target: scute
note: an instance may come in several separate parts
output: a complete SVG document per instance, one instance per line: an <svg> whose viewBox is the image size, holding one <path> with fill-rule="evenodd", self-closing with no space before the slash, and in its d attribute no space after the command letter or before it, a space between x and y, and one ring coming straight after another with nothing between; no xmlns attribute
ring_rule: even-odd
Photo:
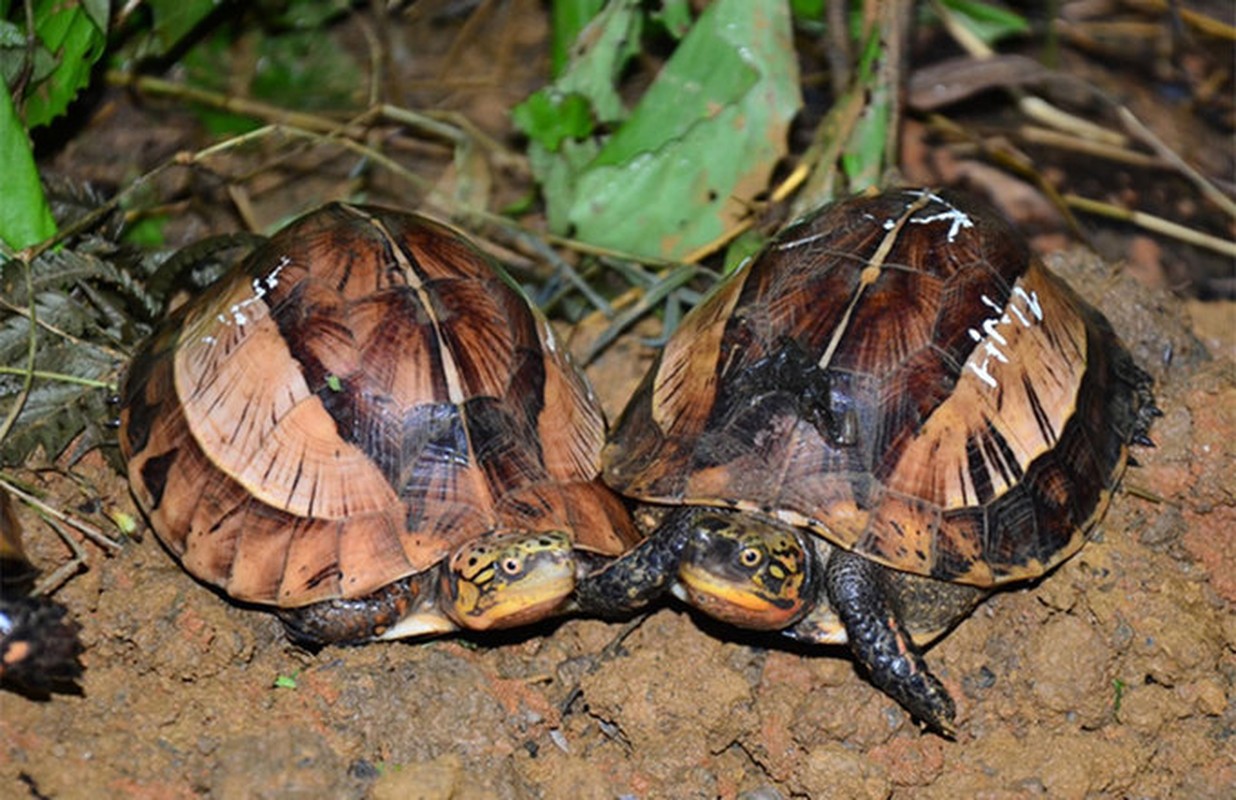
<svg viewBox="0 0 1236 800"><path fill-rule="evenodd" d="M1104 318L1049 272L993 211L959 194L900 190L836 203L782 233L766 251L725 282L684 320L615 427L604 455L604 479L624 494L657 503L735 506L773 515L897 570L988 587L1040 574L1079 548L1124 471L1129 441L1147 424L1150 379L1134 365Z"/></svg>
<svg viewBox="0 0 1236 800"><path fill-rule="evenodd" d="M364 597L406 576L426 570L462 543L496 530L570 531L578 548L618 555L639 539L618 499L597 481L604 430L599 408L584 380L554 344L548 326L496 264L454 230L416 215L334 203L295 221L168 319L136 355L123 390L120 440L134 492L160 538L192 574L242 600L291 608L328 600Z"/></svg>

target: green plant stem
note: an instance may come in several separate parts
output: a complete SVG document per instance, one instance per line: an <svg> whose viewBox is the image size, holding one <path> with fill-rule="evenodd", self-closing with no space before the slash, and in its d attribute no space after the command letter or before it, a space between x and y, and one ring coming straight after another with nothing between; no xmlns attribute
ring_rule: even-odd
<svg viewBox="0 0 1236 800"><path fill-rule="evenodd" d="M34 367L37 351L36 315L32 276L29 261L25 259L21 259L26 287L26 293L29 300L28 312L30 321L28 340L27 367L23 385L0 428L0 442L4 441L24 406L32 387L34 378Z"/></svg>
<svg viewBox="0 0 1236 800"><path fill-rule="evenodd" d="M78 377L67 374L23 369L25 368L0 366L0 374L26 375L37 379L52 380L60 382L80 385L93 388L115 389L115 384L100 380Z"/></svg>

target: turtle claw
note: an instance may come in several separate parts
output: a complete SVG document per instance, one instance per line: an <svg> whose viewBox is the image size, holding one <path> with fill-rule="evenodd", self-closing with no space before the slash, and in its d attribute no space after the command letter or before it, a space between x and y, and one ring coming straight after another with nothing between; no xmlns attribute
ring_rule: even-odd
<svg viewBox="0 0 1236 800"><path fill-rule="evenodd" d="M948 738L954 738L956 731L955 721L956 713L955 703L941 682L931 673L918 653L907 651L902 657L888 661L869 671L872 682L906 709L916 719L925 724L927 728Z"/></svg>

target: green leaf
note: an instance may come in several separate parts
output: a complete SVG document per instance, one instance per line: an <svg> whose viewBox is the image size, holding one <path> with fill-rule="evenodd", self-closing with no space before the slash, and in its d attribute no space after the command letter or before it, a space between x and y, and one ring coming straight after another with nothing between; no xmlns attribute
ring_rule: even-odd
<svg viewBox="0 0 1236 800"><path fill-rule="evenodd" d="M305 110L333 110L360 106L363 102L364 77L349 52L332 44L328 30L320 29L299 30L263 37L258 44L258 68L251 83L251 91L255 97Z"/></svg>
<svg viewBox="0 0 1236 800"><path fill-rule="evenodd" d="M880 81L879 59L885 55L878 30L872 30L859 63L858 80L868 99L841 155L841 163L847 177L849 191L858 191L877 184L883 174L887 155L885 148L888 141L888 125L891 114L891 93L896 88L883 85Z"/></svg>
<svg viewBox="0 0 1236 800"><path fill-rule="evenodd" d="M660 9L653 11L651 15L652 19L660 23L667 33L675 39L682 39L690 29L692 21L691 9L688 0L663 0Z"/></svg>
<svg viewBox="0 0 1236 800"><path fill-rule="evenodd" d="M550 52L551 62L551 74L555 77L560 75L568 63L570 55L570 49L586 26L601 10L605 0L554 0L552 10L552 18Z"/></svg>
<svg viewBox="0 0 1236 800"><path fill-rule="evenodd" d="M273 683L274 688L291 689L295 689L298 687L297 676L298 673L291 675L277 675Z"/></svg>
<svg viewBox="0 0 1236 800"><path fill-rule="evenodd" d="M151 9L152 21L149 38L138 50L139 56L160 56L166 54L215 10L216 4L213 0L146 0L146 5Z"/></svg>
<svg viewBox="0 0 1236 800"><path fill-rule="evenodd" d="M106 44L106 30L97 26L83 5L76 3L66 3L61 0L44 0L35 5L36 34L42 46L53 55L56 61L55 69L45 80L31 84L32 89L23 100L23 114L27 128L32 129L48 123L56 117L62 114L81 89L88 84L93 66L102 55Z"/></svg>
<svg viewBox="0 0 1236 800"><path fill-rule="evenodd" d="M592 134L594 128L590 106L586 98L578 94L562 94L551 87L536 92L512 111L512 119L518 127L526 132L532 140L550 152L557 152L564 138L583 139Z"/></svg>
<svg viewBox="0 0 1236 800"><path fill-rule="evenodd" d="M1029 31L1028 22L1022 17L1006 9L975 0L942 0L942 4L956 15L957 20L981 40L988 44L992 44L999 40L1011 35L1022 35Z"/></svg>
<svg viewBox="0 0 1236 800"><path fill-rule="evenodd" d="M767 243L766 237L757 230L748 230L735 239L726 250L725 259L722 270L722 275L729 275L741 267L764 248Z"/></svg>
<svg viewBox="0 0 1236 800"><path fill-rule="evenodd" d="M142 218L125 228L123 235L123 241L148 250L153 250L163 247L167 242L163 231L171 218L166 215L155 215Z"/></svg>
<svg viewBox="0 0 1236 800"><path fill-rule="evenodd" d="M45 197L33 157L29 138L15 111L10 93L0 91L0 164L4 165L4 176L5 191L0 192L0 237L10 248L21 249L52 236L56 231L56 226Z"/></svg>
<svg viewBox="0 0 1236 800"><path fill-rule="evenodd" d="M595 138L580 140L566 139L561 142L558 152L552 153L534 142L529 151L529 161L533 172L539 180L546 203L546 214L549 227L552 231L565 232L570 226L569 214L580 175L600 150L600 144Z"/></svg>
<svg viewBox="0 0 1236 800"><path fill-rule="evenodd" d="M55 60L49 52L36 41L33 50L33 65L27 65L29 54L24 28L6 20L0 19L0 75L8 86L14 86L17 79L28 71L26 78L29 85L35 85L43 81L54 71L56 64Z"/></svg>
<svg viewBox="0 0 1236 800"><path fill-rule="evenodd" d="M791 6L793 17L797 20L818 23L823 22L824 18L824 0L791 0Z"/></svg>
<svg viewBox="0 0 1236 800"><path fill-rule="evenodd" d="M766 188L774 165L786 151L787 127L801 104L787 1L752 3L745 0L718 0L705 10L633 112L580 175L568 214L575 236L590 243L648 257L676 259L713 240L747 213L749 201Z"/></svg>
<svg viewBox="0 0 1236 800"><path fill-rule="evenodd" d="M586 99L591 106L595 119L602 123L621 121L626 115L626 110L615 85L625 65L638 51L643 22L639 0L617 0L606 5L581 34L582 41L576 48L569 70L552 85L561 96L578 95ZM524 130L531 136L532 131Z"/></svg>
<svg viewBox="0 0 1236 800"><path fill-rule="evenodd" d="M95 26L102 31L107 31L109 28L110 6L109 0L81 0L81 4L85 12Z"/></svg>
<svg viewBox="0 0 1236 800"><path fill-rule="evenodd" d="M600 143L589 137L596 125L621 122L628 114L616 86L625 63L638 51L643 21L638 0L617 0L606 5L581 34L582 41L574 50L570 68L554 84L539 91L512 111L513 122L530 138L529 159L546 201L546 213L552 229L562 231L568 226L568 211L578 174L596 154ZM562 138L569 129L588 131L579 137ZM559 108L565 117L557 118ZM581 98L587 107L578 106Z"/></svg>

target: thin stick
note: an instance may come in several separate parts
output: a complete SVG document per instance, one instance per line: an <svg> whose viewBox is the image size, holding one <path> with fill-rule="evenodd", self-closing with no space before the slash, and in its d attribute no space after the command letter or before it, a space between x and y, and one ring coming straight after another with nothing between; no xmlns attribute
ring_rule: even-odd
<svg viewBox="0 0 1236 800"><path fill-rule="evenodd" d="M40 578L33 588L32 595L49 595L64 584L74 575L89 567L86 551L79 542L66 531L53 519L42 516L43 521L55 530L71 552L72 558L52 572Z"/></svg>
<svg viewBox="0 0 1236 800"><path fill-rule="evenodd" d="M1232 257L1236 257L1236 242L1223 239L1188 228L1184 226L1144 212L1128 209L1072 194L1066 194L1062 197L1069 206L1086 212L1128 222L1149 230Z"/></svg>
<svg viewBox="0 0 1236 800"><path fill-rule="evenodd" d="M1236 217L1236 204L1182 158L1172 150L1125 106L1121 105L1116 110L1122 122L1131 133L1152 149L1160 158L1171 164L1189 180L1208 198L1232 217Z"/></svg>
<svg viewBox="0 0 1236 800"><path fill-rule="evenodd" d="M102 388L107 389L114 388L114 383L59 373L36 370L29 370L18 367L12 367L0 366L0 374L29 375L35 378L85 386L91 388Z"/></svg>
<svg viewBox="0 0 1236 800"><path fill-rule="evenodd" d="M110 552L118 552L121 548L121 544L107 536L88 524L68 515L19 488L4 477L0 477L0 486L41 512L55 518L76 529L96 544Z"/></svg>

